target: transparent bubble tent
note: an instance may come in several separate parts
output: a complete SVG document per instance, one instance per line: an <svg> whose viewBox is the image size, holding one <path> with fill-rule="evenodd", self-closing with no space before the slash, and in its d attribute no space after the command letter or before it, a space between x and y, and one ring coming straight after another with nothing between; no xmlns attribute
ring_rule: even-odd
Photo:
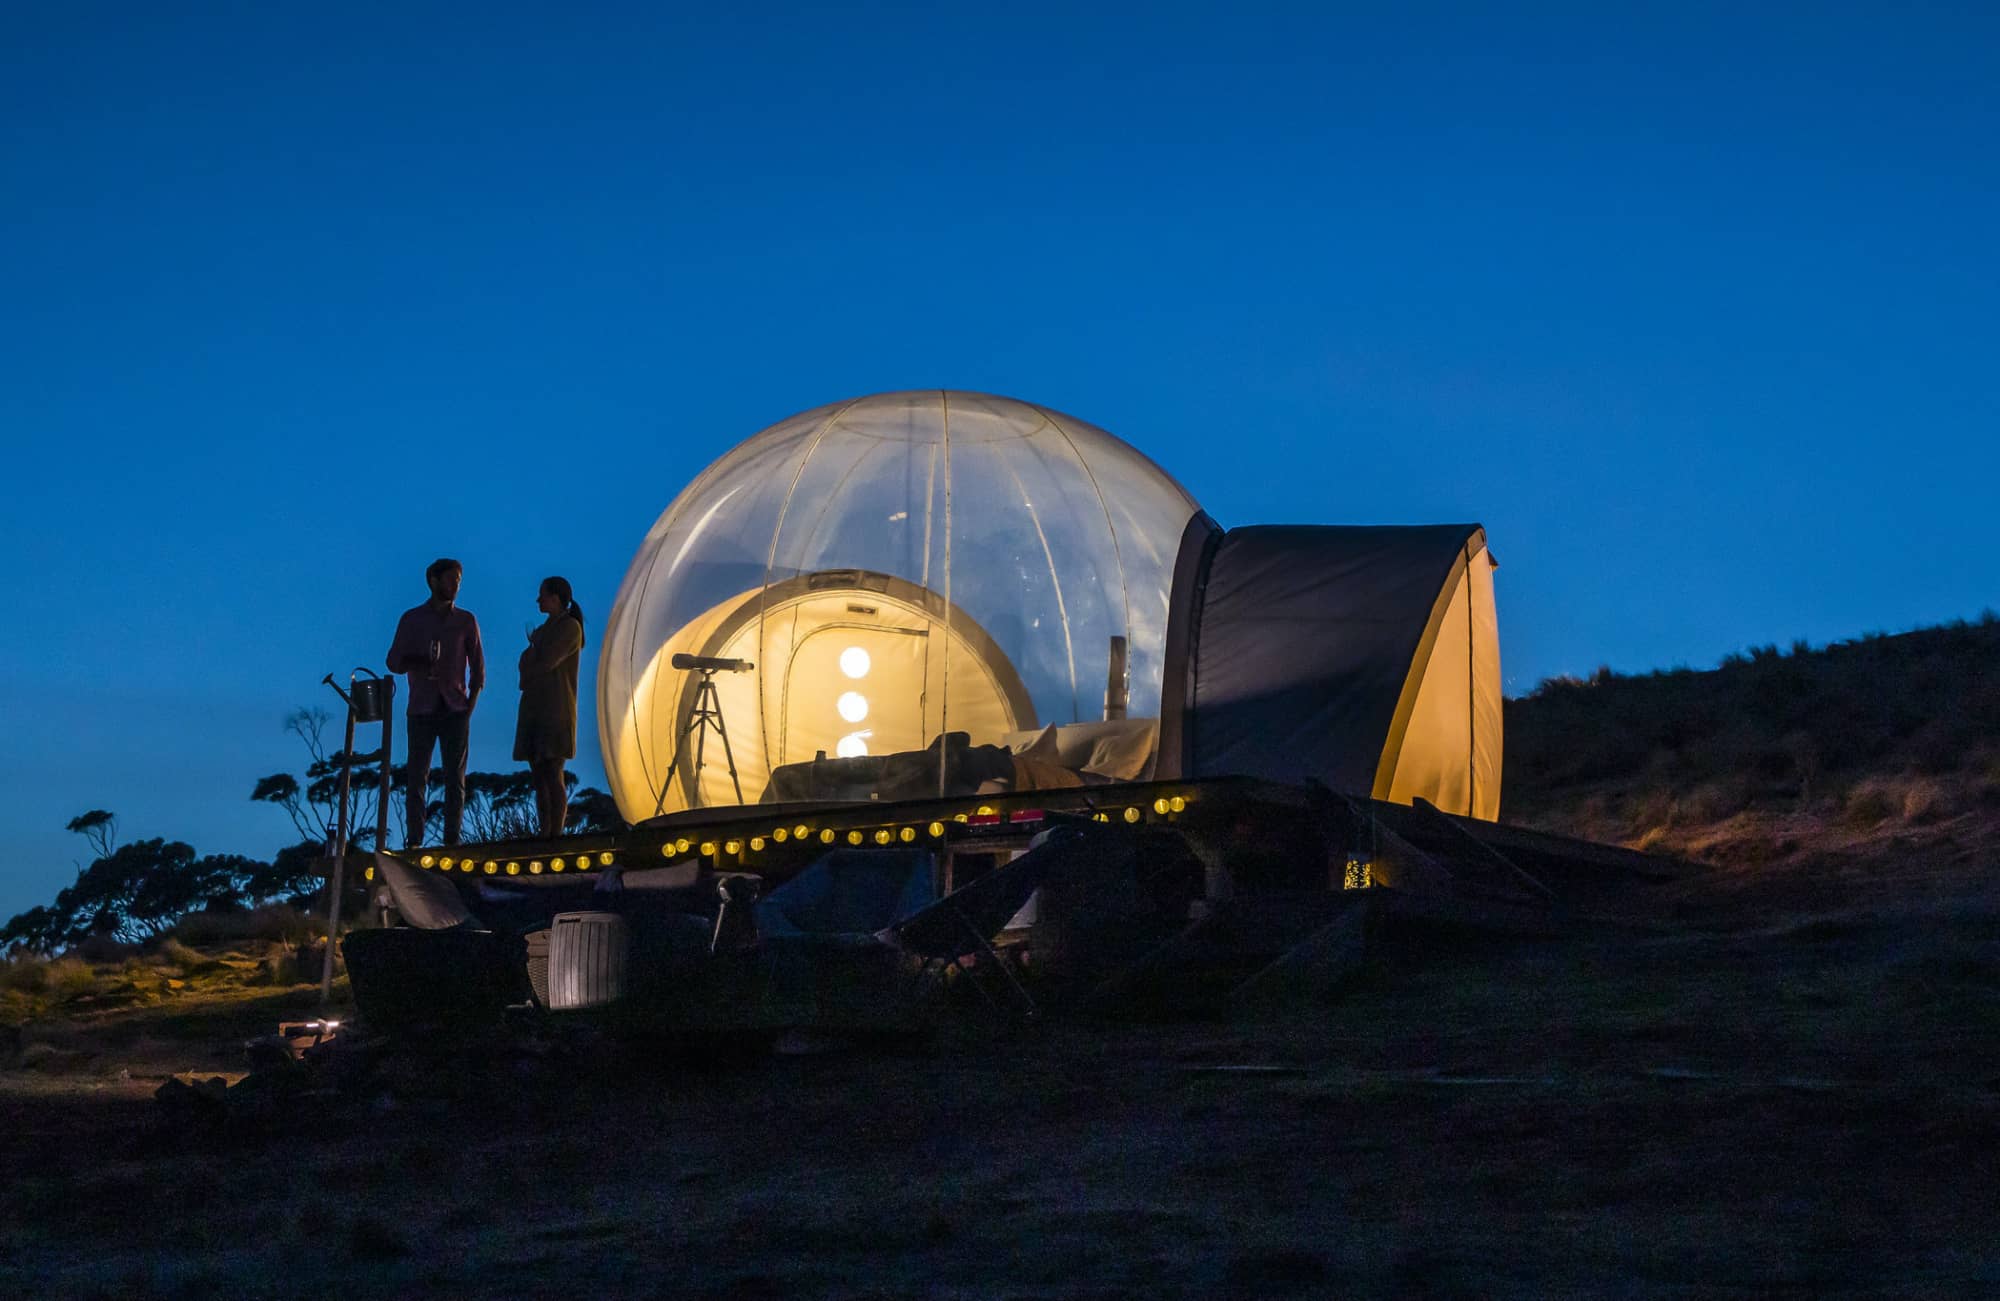
<svg viewBox="0 0 2000 1301"><path fill-rule="evenodd" d="M1075 784L1078 772L1120 781L1151 776L1176 552L1198 504L1172 477L1135 448L1090 423L1027 402L967 392L929 390L875 395L804 411L755 434L709 466L662 512L636 553L606 624L599 674L598 719L610 787L625 818L635 822L679 810L728 805L969 793L990 785Z"/></svg>

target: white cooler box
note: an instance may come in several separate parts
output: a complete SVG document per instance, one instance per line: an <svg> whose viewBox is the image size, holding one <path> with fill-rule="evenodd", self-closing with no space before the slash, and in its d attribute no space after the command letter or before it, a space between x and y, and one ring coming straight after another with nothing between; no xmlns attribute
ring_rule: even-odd
<svg viewBox="0 0 2000 1301"><path fill-rule="evenodd" d="M551 1010L577 1010L607 1005L623 997L630 935L625 920L617 914L601 912L557 913L550 928L548 958L548 1005Z"/></svg>

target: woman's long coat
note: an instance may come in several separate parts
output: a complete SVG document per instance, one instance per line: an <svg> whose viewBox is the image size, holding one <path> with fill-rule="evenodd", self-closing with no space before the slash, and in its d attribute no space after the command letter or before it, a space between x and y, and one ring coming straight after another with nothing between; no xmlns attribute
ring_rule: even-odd
<svg viewBox="0 0 2000 1301"><path fill-rule="evenodd" d="M517 762L572 758L576 752L578 669L584 634L579 620L565 613L551 616L530 635L530 643L519 659L521 695L513 757Z"/></svg>

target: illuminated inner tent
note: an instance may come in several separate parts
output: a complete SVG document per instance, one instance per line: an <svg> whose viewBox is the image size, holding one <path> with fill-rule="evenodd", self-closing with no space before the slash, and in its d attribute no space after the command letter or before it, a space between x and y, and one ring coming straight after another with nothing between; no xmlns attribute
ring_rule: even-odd
<svg viewBox="0 0 2000 1301"><path fill-rule="evenodd" d="M937 390L874 395L801 413L760 432L709 466L660 516L634 558L608 620L599 677L599 723L609 781L623 815L632 822L691 807L830 799L887 799L1080 785L1150 776L1157 746L1163 650L1176 548L1197 507L1182 486L1140 452L1102 429L1046 408L996 396Z"/></svg>

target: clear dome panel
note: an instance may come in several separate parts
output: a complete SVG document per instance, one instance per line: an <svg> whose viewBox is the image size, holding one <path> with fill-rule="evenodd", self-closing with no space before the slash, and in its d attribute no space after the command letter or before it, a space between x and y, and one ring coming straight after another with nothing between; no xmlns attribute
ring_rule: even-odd
<svg viewBox="0 0 2000 1301"><path fill-rule="evenodd" d="M634 821L683 808L764 800L901 798L1129 778L1150 767L1172 565L1180 535L1197 507L1185 490L1141 453L1097 427L1023 402L969 393L925 391L879 395L808 411L764 430L711 465L661 515L634 558L608 620L599 680L599 720L610 784L625 816ZM675 655L747 660L756 667L740 672L675 668Z"/></svg>

